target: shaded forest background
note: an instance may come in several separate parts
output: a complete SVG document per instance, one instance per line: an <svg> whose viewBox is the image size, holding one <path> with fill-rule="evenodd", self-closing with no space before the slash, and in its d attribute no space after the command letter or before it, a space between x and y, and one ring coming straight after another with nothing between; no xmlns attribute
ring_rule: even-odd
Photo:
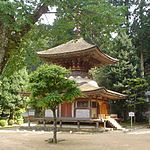
<svg viewBox="0 0 150 150"><path fill-rule="evenodd" d="M9 115L9 119L14 119L19 120L22 110L27 107L28 98L22 98L19 93L27 89L28 81L28 75L39 66L44 63L35 55L37 51L45 50L66 42L70 40L78 38L76 32L80 32L80 36L82 37L90 43L98 45L102 50L104 52L111 56L119 59L119 63L115 65L98 68L93 68L90 72L95 80L98 82L99 86L104 86L109 89L129 95L126 100L116 101L110 102L113 107L112 113L116 113L127 121L128 111L134 111L136 114L136 121L145 121L145 117L144 112L147 112L149 106L146 100L145 92L150 90L150 8L148 0L68 0L31 0L1 0L0 3L0 111L2 117L7 112ZM56 15L53 25L47 24L42 24L40 20L42 15L46 13L55 13ZM49 7L57 7L56 12L51 12Z"/></svg>

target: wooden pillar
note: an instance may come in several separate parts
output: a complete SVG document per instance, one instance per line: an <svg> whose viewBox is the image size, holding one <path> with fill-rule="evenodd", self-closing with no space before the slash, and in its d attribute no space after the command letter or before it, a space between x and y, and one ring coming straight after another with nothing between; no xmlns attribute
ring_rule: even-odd
<svg viewBox="0 0 150 150"><path fill-rule="evenodd" d="M30 122L30 117L28 117L28 126L29 128L31 123Z"/></svg>
<svg viewBox="0 0 150 150"><path fill-rule="evenodd" d="M80 121L77 121L77 126L79 130L80 128Z"/></svg>
<svg viewBox="0 0 150 150"><path fill-rule="evenodd" d="M46 120L44 118L43 121L44 129L46 126Z"/></svg>
<svg viewBox="0 0 150 150"><path fill-rule="evenodd" d="M97 120L96 124L96 128L99 128L99 122Z"/></svg>
<svg viewBox="0 0 150 150"><path fill-rule="evenodd" d="M59 122L60 125L60 128L62 128L62 120L60 120L60 124Z"/></svg>
<svg viewBox="0 0 150 150"><path fill-rule="evenodd" d="M99 107L98 118L101 119L101 103L102 103L99 99L98 103Z"/></svg>
<svg viewBox="0 0 150 150"><path fill-rule="evenodd" d="M104 131L106 128L106 120L104 120Z"/></svg>

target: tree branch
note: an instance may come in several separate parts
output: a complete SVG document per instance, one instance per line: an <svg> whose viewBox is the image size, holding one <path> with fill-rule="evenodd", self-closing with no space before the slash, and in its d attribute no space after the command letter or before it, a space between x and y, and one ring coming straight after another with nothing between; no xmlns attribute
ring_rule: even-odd
<svg viewBox="0 0 150 150"><path fill-rule="evenodd" d="M14 50L18 48L20 43L21 38L27 33L31 30L32 25L35 24L42 15L43 14L47 12L48 12L48 6L44 4L39 4L32 15L30 12L30 14L26 14L28 18L31 21L29 22L28 22L22 26L21 31L15 32L14 36L13 34L12 36L9 32L8 34L9 34L7 38L11 38L9 39L12 40L15 44L12 49L9 47L13 47L12 46L11 42L8 42L6 46L5 45L5 49L4 47L0 45L3 49L3 54L0 59L0 74L2 73L10 57L9 54L10 56L9 52L12 50ZM1 28L0 30L2 31Z"/></svg>
<svg viewBox="0 0 150 150"><path fill-rule="evenodd" d="M30 14L29 18L31 21L32 22L30 23L25 24L22 28L21 33L21 37L22 37L30 30L32 25L30 24L33 23L31 24L35 24L38 20L43 14L48 12L48 6L47 6L44 4L39 4L34 12L34 14L32 15Z"/></svg>

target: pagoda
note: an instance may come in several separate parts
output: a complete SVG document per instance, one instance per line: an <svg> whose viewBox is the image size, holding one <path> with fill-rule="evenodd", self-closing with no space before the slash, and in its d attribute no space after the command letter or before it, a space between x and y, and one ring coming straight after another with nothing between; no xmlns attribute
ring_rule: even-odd
<svg viewBox="0 0 150 150"><path fill-rule="evenodd" d="M57 113L58 117L67 118L65 117L73 118L92 119L105 118L109 116L110 116L110 111L109 100L118 100L126 98L123 94L109 90L104 87L99 87L97 83L92 78L88 73L91 68L96 67L100 67L105 65L114 64L118 62L118 60L109 56L101 51L101 50L98 46L90 44L83 39L84 38L80 38L76 40L72 40L66 43L50 49L43 51L37 52L38 56L46 62L50 64L52 63L55 64L60 65L66 68L71 70L71 73L69 77L70 80L75 80L78 86L85 96L77 99L72 103L64 103L59 106L58 111Z"/></svg>

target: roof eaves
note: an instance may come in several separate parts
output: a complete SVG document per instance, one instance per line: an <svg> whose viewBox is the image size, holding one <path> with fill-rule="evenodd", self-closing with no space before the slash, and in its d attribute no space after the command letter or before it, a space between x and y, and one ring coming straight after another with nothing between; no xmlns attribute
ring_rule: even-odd
<svg viewBox="0 0 150 150"><path fill-rule="evenodd" d="M106 54L97 46L95 46L96 48L96 50L100 56L103 56L103 59L104 57L107 61L107 63L113 64L119 62L119 60L110 56Z"/></svg>
<svg viewBox="0 0 150 150"><path fill-rule="evenodd" d="M113 98L116 99L124 99L128 96L127 95L121 94L121 93L110 90L109 90L105 88L104 89L105 91L108 95L113 96L117 96ZM113 100L113 99L112 98L112 100Z"/></svg>

